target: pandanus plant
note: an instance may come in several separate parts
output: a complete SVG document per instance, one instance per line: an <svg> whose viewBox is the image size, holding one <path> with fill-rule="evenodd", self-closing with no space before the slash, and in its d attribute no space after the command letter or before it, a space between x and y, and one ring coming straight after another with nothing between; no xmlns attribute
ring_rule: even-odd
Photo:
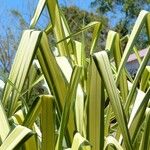
<svg viewBox="0 0 150 150"><path fill-rule="evenodd" d="M149 45L147 53L139 63L139 67L134 79L130 75L126 68L126 63L129 56L132 51L138 53L135 46L139 34L143 27L146 27L148 39L150 38L150 13L146 11L141 11L136 21L132 31L128 38L120 38L119 34L113 31L109 31L106 42L106 46L104 51L94 52L101 28L102 22L92 22L75 33L71 31L59 6L57 0L40 0L36 9L30 25L30 29L24 31L8 78L3 91L3 95L0 104L0 150L22 149L45 150L59 150L63 149L74 150L82 149L89 150L115 149L122 150L124 149L129 150L148 150L150 146L150 83L150 69L147 65L150 57L150 49ZM50 22L46 29L40 31L36 29L36 25L45 7L47 8L50 16ZM47 86L48 94L44 95L38 95L31 100L31 94L34 86L44 80ZM93 29L90 52L90 57L86 57L86 52L84 38L84 33L90 30ZM60 55L55 56L47 36L54 34L55 40L55 45ZM82 41L75 41L74 36L82 36ZM123 50L122 48L125 39L128 42Z"/></svg>

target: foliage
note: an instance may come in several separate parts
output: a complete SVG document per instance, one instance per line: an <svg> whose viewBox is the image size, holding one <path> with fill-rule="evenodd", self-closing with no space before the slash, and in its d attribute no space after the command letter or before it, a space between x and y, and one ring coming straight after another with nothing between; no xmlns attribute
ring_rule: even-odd
<svg viewBox="0 0 150 150"><path fill-rule="evenodd" d="M105 40L107 35L108 29L108 22L107 18L101 15L102 16L95 15L97 14L91 13L89 12L84 10L80 10L80 9L74 6L69 6L71 7L62 7L62 10L66 19L69 24L68 24L71 30L71 32L75 32L74 33L82 29L82 27L90 23L90 22L97 21L103 22L102 28L100 36L98 39L96 50L97 51L103 50L105 46ZM91 28L90 32L84 33L84 38L86 45L85 45L87 50L86 51L89 57L89 52L91 43L88 41L92 41L91 40L93 30ZM74 37L75 40L81 41L83 37L79 35Z"/></svg>
<svg viewBox="0 0 150 150"><path fill-rule="evenodd" d="M11 9L10 12L9 21L11 21L10 17L13 20L15 20L15 26L11 27L8 22L8 28L5 27L6 29L2 31L0 39L0 44L1 42L0 49L1 54L0 59L0 63L1 71L0 75L3 77L3 73L4 75L4 80L6 80L5 77L7 77L11 67L16 51L18 43L18 41L21 37L21 31L27 29L29 25L27 18L31 18L30 17L33 13L34 12L29 13L26 18L20 11L16 9ZM70 22L69 26L70 26L71 31L75 33L75 32L79 31L82 27L82 26L86 25L92 21L100 21L102 20L104 28L102 29L104 29L101 33L101 38L99 38L99 42L97 43L102 43L97 45L97 50L105 49L104 48L104 47L107 31L107 20L103 17L96 16L94 13L89 13L86 11L80 10L79 8L75 7L63 7L62 5L62 10L66 18L67 22ZM49 21L49 17L46 10L44 10L44 15L42 15L42 19L38 25L36 23L36 29L38 29L42 30L46 23L44 23ZM86 46L88 57L89 55L90 43L89 41L91 40L92 30L88 33L89 34L85 33L85 37L86 43L88 43ZM53 34L52 34L48 36L49 38L50 44L51 42L54 50L55 42L56 42ZM27 7L31 7L33 1L30 1ZM76 36L75 39L81 40L81 36ZM2 22L0 26L5 26ZM34 7L35 6L32 6L32 12Z"/></svg>
<svg viewBox="0 0 150 150"><path fill-rule="evenodd" d="M120 6L123 13L124 11L126 18L132 18L137 16L141 10L141 8L142 10L145 6L147 10L149 7L150 1L148 0L142 0L144 1L136 0L137 1L131 0L116 0L112 1L108 0L94 0L91 4L92 6L96 6L97 7L97 11L99 11L101 13L106 13L106 12L114 10L116 6Z"/></svg>
<svg viewBox="0 0 150 150"><path fill-rule="evenodd" d="M0 150L8 149L23 149L27 150L32 148L36 150L41 149L51 149L59 150L63 149L74 150L78 150L82 149L86 150L111 149L126 149L131 150L135 149L144 150L148 150L150 143L150 133L149 126L150 118L149 97L150 93L149 80L144 80L149 74L149 67L146 67L149 60L150 52L150 47L148 47L148 52L141 62L137 73L134 79L130 76L125 67L126 62L135 45L142 28L146 26L148 38L150 35L150 24L149 20L150 13L146 11L141 11L139 15L123 51L122 46L122 40L117 32L109 31L105 48L109 51L102 51L95 53L96 44L102 25L100 21L94 21L84 26L75 32L71 32L66 20L56 0L48 1L40 0L30 24L30 29L24 31L6 84L3 93L0 103ZM40 17L45 6L47 6L51 21L45 30L36 30L35 27ZM48 86L48 95L39 95L35 98L31 97L33 88L41 81L45 81ZM90 58L86 57L85 43L83 34L86 32L91 32ZM55 56L48 40L49 34L54 34L56 48L59 52L59 56ZM81 39L76 40L72 37L80 35L83 36ZM34 63L36 58L38 70ZM108 52L112 57L108 58Z"/></svg>
<svg viewBox="0 0 150 150"><path fill-rule="evenodd" d="M109 22L110 25L115 27L112 29L121 34L121 36L124 36L131 33L132 27L135 21L137 16L140 12L142 10L149 10L150 8L150 1L148 0L142 0L144 1L136 0L112 0L114 1L106 0L95 0L91 2L91 6L96 8L97 12L100 16L102 15L107 18L108 18ZM149 41L145 38L146 36L146 31L143 29L139 37L139 38L138 42L142 44L138 44L138 49L142 49L148 42ZM142 40L143 42L141 43L140 41Z"/></svg>
<svg viewBox="0 0 150 150"><path fill-rule="evenodd" d="M13 60L15 53L16 52L14 52L17 47L18 44L17 39L14 34L11 28L8 28L6 31L5 35L1 36L0 37L0 54L1 52L0 59L0 66L1 70L5 75L5 73L8 74L10 70L11 64Z"/></svg>

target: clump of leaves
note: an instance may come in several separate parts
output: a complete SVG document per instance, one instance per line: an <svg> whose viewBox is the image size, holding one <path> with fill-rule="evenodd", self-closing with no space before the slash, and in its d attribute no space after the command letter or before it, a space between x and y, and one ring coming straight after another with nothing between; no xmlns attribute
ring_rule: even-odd
<svg viewBox="0 0 150 150"><path fill-rule="evenodd" d="M108 34L105 48L108 51L94 52L102 24L96 20L81 28L81 30L72 33L63 14L62 13L56 0L48 1L40 0L30 25L30 30L24 30L10 74L4 89L2 100L0 103L0 132L1 142L0 149L12 149L16 148L25 149L51 149L59 150L64 149L69 149L73 150L82 149L91 149L95 150L102 149L126 149L130 150L135 149L144 150L148 150L150 141L149 123L150 119L149 98L150 93L149 80L145 80L146 76L150 74L146 66L149 60L150 50L148 46L148 52L142 60L134 80L127 71L125 65L129 55L135 44L142 27L146 23L147 32L148 38L150 33L149 12L145 11L141 11L123 52L121 48L121 40L118 33L111 31ZM45 6L47 6L51 19L49 26L43 31L36 30L35 26ZM90 51L90 58L86 58L86 53L84 35L80 42L72 38L86 32L93 27L93 30ZM30 95L33 87L42 80L46 81L48 95L40 95L33 100ZM56 46L59 56L55 56L48 40L48 36L52 31L55 36ZM40 73L38 77L33 62L35 58L40 69ZM107 52L112 53L111 57L109 60ZM30 107L28 104L31 100L33 101ZM136 86L140 83L140 89Z"/></svg>

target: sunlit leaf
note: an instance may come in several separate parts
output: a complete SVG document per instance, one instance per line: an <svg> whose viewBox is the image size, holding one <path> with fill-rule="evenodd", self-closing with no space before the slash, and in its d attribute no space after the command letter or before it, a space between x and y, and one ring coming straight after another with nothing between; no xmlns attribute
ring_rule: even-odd
<svg viewBox="0 0 150 150"><path fill-rule="evenodd" d="M26 141L31 135L33 135L32 131L29 129L25 127L19 125L16 127L15 128L3 142L1 146L0 145L0 150L4 150L8 149L6 150L10 150L14 149L17 145L18 146L19 143L24 140Z"/></svg>

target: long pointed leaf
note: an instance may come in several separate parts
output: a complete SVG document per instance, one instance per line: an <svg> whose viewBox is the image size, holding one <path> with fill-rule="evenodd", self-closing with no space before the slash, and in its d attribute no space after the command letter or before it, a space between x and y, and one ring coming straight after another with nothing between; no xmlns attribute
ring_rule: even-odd
<svg viewBox="0 0 150 150"><path fill-rule="evenodd" d="M18 125L9 135L0 147L0 150L4 150L8 149L6 150L11 150L15 148L21 141L25 139L26 140L33 134L31 130L25 127Z"/></svg>
<svg viewBox="0 0 150 150"><path fill-rule="evenodd" d="M68 88L68 92L67 92L65 105L64 110L62 116L60 128L60 132L58 138L56 146L56 150L61 150L62 148L62 144L65 131L65 129L66 129L69 117L70 108L73 104L74 99L75 101L75 96L77 88L78 83L80 78L78 77L80 77L81 69L80 67L76 66L73 71L70 83Z"/></svg>
<svg viewBox="0 0 150 150"><path fill-rule="evenodd" d="M88 99L89 106L88 114L89 112L88 119L88 137L91 144L93 150L103 149L104 143L104 100L105 102L104 95L104 90L103 83L101 77L100 77L94 62L91 59L91 65L89 69L90 70L89 81L89 89L88 94L89 92Z"/></svg>
<svg viewBox="0 0 150 150"><path fill-rule="evenodd" d="M146 23L147 16L149 15L149 12L142 10L144 11L141 11L137 19L132 31L130 36L129 39L129 40L125 48L124 53L121 60L120 65L118 69L118 71L116 79L118 81L121 71L126 62L131 51L135 43L136 39L137 39L140 32L144 24L145 23Z"/></svg>
<svg viewBox="0 0 150 150"><path fill-rule="evenodd" d="M42 99L42 104L41 121L42 137L42 150L46 150L50 148L52 150L56 149L55 148L55 121L54 117L55 119L55 115L54 98L51 96L43 96L41 97Z"/></svg>
<svg viewBox="0 0 150 150"><path fill-rule="evenodd" d="M7 117L6 118L6 114L1 102L0 100L0 121L1 119L0 124L0 141L4 141L4 140L7 136L10 131L10 128Z"/></svg>
<svg viewBox="0 0 150 150"><path fill-rule="evenodd" d="M127 126L127 122L123 108L121 104L118 92L115 83L111 69L107 54L105 51L100 52L96 53L95 53L93 57L95 63L100 75L102 78L106 88L107 92L109 96L113 111L114 111L115 116L117 120L122 134L124 139L125 145L128 150L132 150L131 140L130 137L129 132Z"/></svg>

